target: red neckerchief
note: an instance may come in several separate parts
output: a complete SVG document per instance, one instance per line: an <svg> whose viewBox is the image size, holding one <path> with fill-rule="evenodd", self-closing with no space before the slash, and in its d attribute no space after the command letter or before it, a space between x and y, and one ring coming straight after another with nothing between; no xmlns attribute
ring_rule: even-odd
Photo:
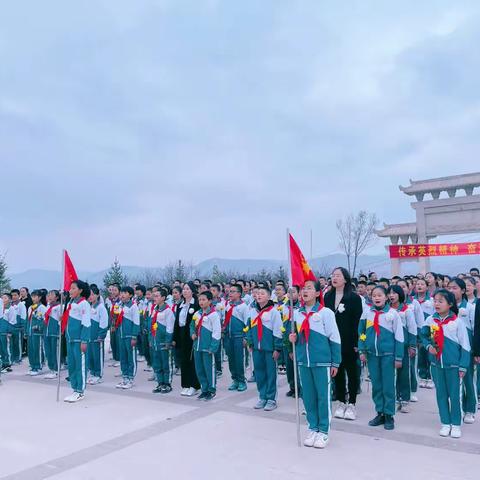
<svg viewBox="0 0 480 480"><path fill-rule="evenodd" d="M230 304L231 308L226 313L224 323L224 329L226 329L230 323L233 315L234 307L239 305L243 303L243 301L240 301L238 305L234 305L231 301Z"/></svg>
<svg viewBox="0 0 480 480"><path fill-rule="evenodd" d="M156 336L156 330L154 327L155 323L156 325L158 313L160 313L168 309L169 308L168 305L164 304L165 308L161 309L163 310L157 310L154 305L154 311L151 323L151 332L154 337Z"/></svg>
<svg viewBox="0 0 480 480"><path fill-rule="evenodd" d="M435 358L440 359L443 352L444 342L444 335L443 326L457 319L457 316L454 314L452 314L442 321L442 319L438 317L433 316L433 319L439 328L434 333L434 340L438 347L438 351Z"/></svg>
<svg viewBox="0 0 480 480"><path fill-rule="evenodd" d="M28 316L28 321L30 322L32 318L34 312L38 307L38 306L34 309L32 304L32 307L30 308L30 312Z"/></svg>
<svg viewBox="0 0 480 480"><path fill-rule="evenodd" d="M270 311L274 308L275 308L275 304L268 307L268 308L261 310L257 316L252 324L252 326L257 326L258 345L259 343L259 346L263 337L263 327L262 318L264 314Z"/></svg>
<svg viewBox="0 0 480 480"><path fill-rule="evenodd" d="M65 310L62 315L61 326L61 333L63 334L65 331L68 322L70 310L71 310L73 302L70 302ZM79 301L77 302L78 304L85 300L85 298L84 297L80 297Z"/></svg>
<svg viewBox="0 0 480 480"><path fill-rule="evenodd" d="M379 323L380 315L387 312L383 311L385 310L385 307L383 307L382 310L377 310L379 309L374 308L374 314L373 327L375 331L377 338L380 334L380 327Z"/></svg>
<svg viewBox="0 0 480 480"><path fill-rule="evenodd" d="M122 323L123 322L124 314L123 305L122 308L120 312L117 317L115 324L115 328L117 329Z"/></svg>
<svg viewBox="0 0 480 480"><path fill-rule="evenodd" d="M44 321L45 325L48 325L50 316L51 316L51 313L54 307L55 307L59 304L53 304L51 305L50 305L46 312L44 317Z"/></svg>
<svg viewBox="0 0 480 480"><path fill-rule="evenodd" d="M316 305L313 306L311 311L307 313L305 310L305 312L301 312L304 316L305 317L302 323L301 327L299 331L299 334L303 332L305 339L305 340L307 344L309 340L310 330L310 319L313 314L319 312L323 308L323 304L319 302L319 306L317 311L314 310L315 306Z"/></svg>
<svg viewBox="0 0 480 480"><path fill-rule="evenodd" d="M204 314L202 310L202 314L198 322L195 326L196 328L196 334L199 340L201 333L201 328L203 324L203 319L212 313L214 310L211 306L210 309L206 312Z"/></svg>

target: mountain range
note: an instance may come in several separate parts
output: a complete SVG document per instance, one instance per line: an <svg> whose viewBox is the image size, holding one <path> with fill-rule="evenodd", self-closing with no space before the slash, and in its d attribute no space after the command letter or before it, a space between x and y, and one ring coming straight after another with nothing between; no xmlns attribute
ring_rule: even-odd
<svg viewBox="0 0 480 480"><path fill-rule="evenodd" d="M275 271L281 266L286 267L286 262L281 260L265 259L232 259L212 258L201 262L191 267L191 271L200 278L209 278L215 265L221 271L232 273L243 274L249 276L264 270L269 271ZM8 273L13 287L26 286L30 288L45 288L50 289L59 287L61 274L59 271L36 269L32 269L19 273ZM452 275L467 271L473 266L480 266L479 256L459 256L456 257L432 258L431 263L432 270ZM360 272L367 273L374 270L379 276L390 276L390 261L386 255L363 255L358 259L357 274ZM348 265L344 254L333 254L315 258L310 262L313 269L327 275L334 267ZM163 273L165 267L122 266L124 273L131 279L141 278L148 274L154 277ZM97 283L99 286L103 285L103 278L108 269L97 271L78 271L79 278L86 280L90 283ZM415 261L402 265L402 274L414 274L418 272L418 267Z"/></svg>

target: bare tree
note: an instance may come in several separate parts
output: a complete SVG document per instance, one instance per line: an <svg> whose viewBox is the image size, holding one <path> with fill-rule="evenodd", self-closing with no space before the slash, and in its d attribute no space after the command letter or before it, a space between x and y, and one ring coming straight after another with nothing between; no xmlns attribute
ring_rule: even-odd
<svg viewBox="0 0 480 480"><path fill-rule="evenodd" d="M362 210L355 215L351 213L345 220L339 219L336 224L339 237L340 246L344 252L347 258L347 263L348 269L352 276L355 276L358 258L368 247L374 244L377 238L375 232L375 228L378 222L376 214L367 212Z"/></svg>

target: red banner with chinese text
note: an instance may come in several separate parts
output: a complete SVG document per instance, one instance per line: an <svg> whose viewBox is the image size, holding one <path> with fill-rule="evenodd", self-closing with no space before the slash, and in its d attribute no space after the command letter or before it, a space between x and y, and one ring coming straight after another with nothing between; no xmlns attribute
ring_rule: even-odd
<svg viewBox="0 0 480 480"><path fill-rule="evenodd" d="M389 246L390 258L414 258L438 256L446 256L471 255L480 254L480 242L471 242L467 243L437 244L413 244L393 245Z"/></svg>

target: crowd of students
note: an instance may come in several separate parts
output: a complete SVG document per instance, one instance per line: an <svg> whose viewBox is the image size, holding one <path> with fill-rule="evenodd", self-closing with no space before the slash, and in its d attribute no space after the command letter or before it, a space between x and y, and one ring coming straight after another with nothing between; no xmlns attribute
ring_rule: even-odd
<svg viewBox="0 0 480 480"><path fill-rule="evenodd" d="M59 367L66 366L73 392L64 401L74 403L84 399L87 384L93 386L102 383L106 344L111 352L111 367L120 367L118 389L132 389L139 361L151 375L150 380L156 382L153 394L172 393L172 380L175 374L180 376L181 395L209 401L217 395L217 383L226 356L231 379L228 391L245 392L248 383L256 383L258 399L253 408L270 412L277 408L277 374L286 374L289 390L286 397L302 397L309 431L304 441L304 446L322 448L328 445L333 401L337 402L333 415L339 419L356 420L356 399L361 390L361 379L371 382L375 415L368 425L393 429L395 412L408 413L412 402L417 402L417 388L435 389L441 426L439 434L444 437L460 438L462 424L473 424L477 407L480 375L476 375L480 361L480 304L477 300L480 284L478 268L454 277L434 274L378 279L375 272L352 279L346 269L338 267L331 276L290 288L281 280L274 284L236 279L222 285L207 280L146 287L142 285L122 286L114 283L108 286L108 294L104 299L97 286L78 280L72 283L62 307L60 291L17 289L4 293L0 305L0 356L2 373L8 373L28 355L29 375L50 379L58 378Z"/></svg>

